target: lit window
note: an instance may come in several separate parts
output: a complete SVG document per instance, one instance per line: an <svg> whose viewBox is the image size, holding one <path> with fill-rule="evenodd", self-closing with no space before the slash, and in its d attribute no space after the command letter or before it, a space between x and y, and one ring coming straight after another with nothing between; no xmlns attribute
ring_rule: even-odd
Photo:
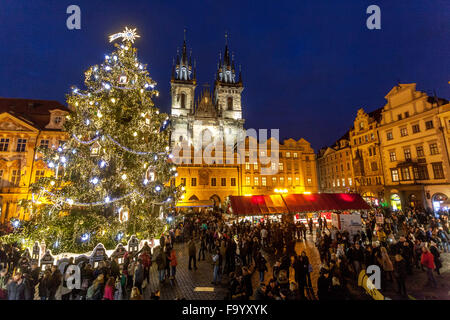
<svg viewBox="0 0 450 320"><path fill-rule="evenodd" d="M438 143L432 143L429 145L430 149L430 154L432 155L439 154L439 150L437 144Z"/></svg>
<svg viewBox="0 0 450 320"><path fill-rule="evenodd" d="M424 150L423 146L418 146L416 147L417 157L422 157L426 156L424 154Z"/></svg>
<svg viewBox="0 0 450 320"><path fill-rule="evenodd" d="M387 132L387 140L392 140L393 139L393 135L392 132Z"/></svg>
<svg viewBox="0 0 450 320"><path fill-rule="evenodd" d="M290 158L290 152L286 152L286 158Z"/></svg>
<svg viewBox="0 0 450 320"><path fill-rule="evenodd" d="M409 167L403 167L402 169L401 167L402 180L411 180L410 172Z"/></svg>
<svg viewBox="0 0 450 320"><path fill-rule="evenodd" d="M14 186L19 186L21 174L21 171L18 169L14 170L12 170L11 181L11 185Z"/></svg>
<svg viewBox="0 0 450 320"><path fill-rule="evenodd" d="M279 170L282 171L283 171L283 164L281 161L279 164Z"/></svg>
<svg viewBox="0 0 450 320"><path fill-rule="evenodd" d="M40 178L44 177L45 171L43 170L36 170L35 177L35 182L39 181Z"/></svg>
<svg viewBox="0 0 450 320"><path fill-rule="evenodd" d="M7 138L1 138L0 141L0 151L8 151L9 143L9 139Z"/></svg>
<svg viewBox="0 0 450 320"><path fill-rule="evenodd" d="M398 182L399 180L398 169L391 169L391 177L393 182Z"/></svg>
<svg viewBox="0 0 450 320"><path fill-rule="evenodd" d="M267 185L266 178L267 177L262 177L261 180L262 186L266 186Z"/></svg>
<svg viewBox="0 0 450 320"><path fill-rule="evenodd" d="M393 162L397 160L396 158L396 154L393 150L391 153L390 151L390 161Z"/></svg>
<svg viewBox="0 0 450 320"><path fill-rule="evenodd" d="M18 139L17 145L16 152L24 152L26 147L27 139Z"/></svg>
<svg viewBox="0 0 450 320"><path fill-rule="evenodd" d="M404 152L405 160L411 160L411 152L409 148L405 149L404 148Z"/></svg>
<svg viewBox="0 0 450 320"><path fill-rule="evenodd" d="M259 177L254 177L254 185L257 186L259 185Z"/></svg>
<svg viewBox="0 0 450 320"><path fill-rule="evenodd" d="M48 148L49 146L49 140L45 139L42 139L40 142L40 147L44 148Z"/></svg>
<svg viewBox="0 0 450 320"><path fill-rule="evenodd" d="M348 178L349 186L352 186L352 178Z"/></svg>
<svg viewBox="0 0 450 320"><path fill-rule="evenodd" d="M294 158L298 158L298 153L294 152L293 155Z"/></svg>
<svg viewBox="0 0 450 320"><path fill-rule="evenodd" d="M277 182L277 178L276 177L272 177L272 185L275 186L276 186Z"/></svg>
<svg viewBox="0 0 450 320"><path fill-rule="evenodd" d="M280 177L279 179L281 187L282 186L284 186L284 177Z"/></svg>
<svg viewBox="0 0 450 320"><path fill-rule="evenodd" d="M292 186L292 177L288 177L287 179L288 183L288 186Z"/></svg>
<svg viewBox="0 0 450 320"><path fill-rule="evenodd" d="M400 131L400 135L403 137L408 135L406 126L405 128L401 128Z"/></svg>
<svg viewBox="0 0 450 320"><path fill-rule="evenodd" d="M251 183L251 178L248 176L247 175L245 181L247 186L249 186Z"/></svg>
<svg viewBox="0 0 450 320"><path fill-rule="evenodd" d="M309 178L307 180L308 185L311 185L312 184L312 180L313 179Z"/></svg>
<svg viewBox="0 0 450 320"><path fill-rule="evenodd" d="M253 166L254 170L258 170L258 164L256 161Z"/></svg>
<svg viewBox="0 0 450 320"><path fill-rule="evenodd" d="M250 169L250 163L246 162L245 164L245 168L248 172Z"/></svg>
<svg viewBox="0 0 450 320"><path fill-rule="evenodd" d="M345 180L346 179L342 178L342 186L345 187Z"/></svg>

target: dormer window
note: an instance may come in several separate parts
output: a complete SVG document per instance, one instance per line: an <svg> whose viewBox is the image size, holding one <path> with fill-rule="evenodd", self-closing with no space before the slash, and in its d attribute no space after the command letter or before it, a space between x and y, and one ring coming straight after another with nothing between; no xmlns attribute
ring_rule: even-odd
<svg viewBox="0 0 450 320"><path fill-rule="evenodd" d="M67 112L57 109L56 109L48 111L50 112L50 120L46 128L51 129L63 129L63 127L65 120L65 116L67 113Z"/></svg>
<svg viewBox="0 0 450 320"><path fill-rule="evenodd" d="M57 126L58 125L62 122L62 117L60 116L55 116L54 118L54 122Z"/></svg>

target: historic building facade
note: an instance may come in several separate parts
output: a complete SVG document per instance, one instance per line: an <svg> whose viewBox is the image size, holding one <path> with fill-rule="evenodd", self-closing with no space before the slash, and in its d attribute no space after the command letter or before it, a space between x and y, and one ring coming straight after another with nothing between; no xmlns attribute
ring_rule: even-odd
<svg viewBox="0 0 450 320"><path fill-rule="evenodd" d="M178 54L172 69L171 88L172 104L171 108L172 124L172 145L186 141L197 146L206 145L212 142L224 141L226 145L233 146L244 138L241 96L243 89L241 74L239 72L239 80L235 67L234 57L231 56L226 42L223 59L219 59L213 93L205 87L197 98L195 90L197 85L195 63L192 65L192 57L187 55L186 40L184 41L181 54Z"/></svg>
<svg viewBox="0 0 450 320"><path fill-rule="evenodd" d="M20 199L30 199L29 186L41 177L50 175L51 173L36 151L36 146L43 146L56 148L64 142L66 135L62 130L68 108L56 101L0 98L0 195L1 207L0 223L8 222L12 218L26 219L29 215L17 205Z"/></svg>
<svg viewBox="0 0 450 320"><path fill-rule="evenodd" d="M171 87L172 103L171 107L172 125L171 144L178 162L176 184L182 183L185 187L184 197L178 202L177 207L199 207L215 205L223 205L229 195L270 194L276 191L301 193L318 191L315 154L309 143L303 139L296 141L292 139L285 140L282 144L269 140L266 148L260 150L257 143L248 143L254 138L246 138L241 98L243 87L241 72L237 73L234 58L230 53L228 43L225 44L224 54L219 59L212 94L206 86L196 95L197 80L196 65L192 63L192 57L188 55L185 40L181 52L177 57L172 69ZM277 143L276 157L270 153L271 143ZM210 145L222 145L222 151L211 150ZM267 162L267 157L273 157L273 161ZM209 152L206 157L203 153L207 148ZM245 150L238 150L245 144ZM275 170L268 174L267 169ZM209 156L215 158L210 162Z"/></svg>
<svg viewBox="0 0 450 320"><path fill-rule="evenodd" d="M349 131L345 135L335 142L335 144L330 147L319 149L317 161L318 165L319 183L321 192L338 193L355 192L353 169L352 152L349 140Z"/></svg>
<svg viewBox="0 0 450 320"><path fill-rule="evenodd" d="M381 118L381 114L382 108L381 108L367 114L363 109L359 109L355 119L354 124L349 133L349 139L353 162L354 190L361 195L368 202L374 205L380 205L380 199L384 199L384 181L380 150L380 144L378 136L378 128Z"/></svg>
<svg viewBox="0 0 450 320"><path fill-rule="evenodd" d="M385 97L387 102L385 106L369 113L362 109L358 110L353 126L348 133L331 147L320 149L318 156L318 165L320 190L324 192L357 192L373 205L386 204L395 210L407 207L421 207L436 211L442 208L450 208L449 196L450 192L450 106L448 100L429 96L423 92L416 90L416 83L410 84L399 84L390 90ZM347 166L344 150L350 150L351 164ZM352 185L347 180L351 176ZM351 172L345 169L351 168Z"/></svg>
<svg viewBox="0 0 450 320"><path fill-rule="evenodd" d="M450 167L448 149L448 141L445 136L445 130L441 122L440 113L449 109L448 101L428 96L426 93L416 90L416 83L410 84L400 84L394 87L386 96L387 104L383 107L381 124L379 128L379 133L385 180L385 198L393 208L403 208L407 206L433 208L433 202L437 202L440 197L450 195Z"/></svg>
<svg viewBox="0 0 450 320"><path fill-rule="evenodd" d="M265 194L273 194L274 192L291 193L314 193L318 192L316 160L316 156L308 141L302 138L297 141L293 139L288 139L280 143L274 139L269 139L267 143L267 148L259 148L256 143L251 143L252 137L246 140L245 162L241 164L240 168L242 184L242 195ZM279 153L277 157L271 154L271 150L275 150Z"/></svg>

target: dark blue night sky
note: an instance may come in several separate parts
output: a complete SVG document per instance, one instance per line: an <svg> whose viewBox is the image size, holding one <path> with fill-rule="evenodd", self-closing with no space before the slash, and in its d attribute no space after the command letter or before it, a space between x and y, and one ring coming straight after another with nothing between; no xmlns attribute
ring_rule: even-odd
<svg viewBox="0 0 450 320"><path fill-rule="evenodd" d="M230 47L235 53L237 64L241 64L244 83L243 104L247 128L280 128L281 137L305 138L317 149L336 140L351 126L358 108L364 107L367 112L385 105L384 97L397 82L406 83L417 82L418 89L445 98L450 99L450 0L360 0L235 1L109 0L69 1L1 0L0 5L0 96L58 100L62 102L71 85L82 86L84 70L91 65L102 62L105 55L113 49L106 38L109 34L120 32L126 26L136 27L141 37L136 43L141 61L147 64L161 94L155 103L167 113L170 103L169 88L172 60L183 41L183 28L187 28L187 40L197 61L199 86L205 83L213 84L219 52L224 46L224 33L228 30ZM67 30L66 25L66 8L73 3L79 5L82 12L81 30ZM382 30L366 29L366 7L374 3L381 7Z"/></svg>

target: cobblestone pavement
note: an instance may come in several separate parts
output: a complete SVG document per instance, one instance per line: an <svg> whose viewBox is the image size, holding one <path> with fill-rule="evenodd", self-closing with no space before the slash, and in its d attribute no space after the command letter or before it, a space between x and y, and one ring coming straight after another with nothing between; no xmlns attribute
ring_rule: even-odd
<svg viewBox="0 0 450 320"><path fill-rule="evenodd" d="M156 263L152 264L150 275L150 285L145 288L144 293L144 298L149 299L152 291L160 290L162 300L172 300L178 298L183 298L189 300L223 300L226 296L228 290L226 285L228 277L223 275L222 284L215 286L211 284L213 277L213 272L211 256L207 251L204 261L197 261L197 270L188 270L188 249L186 243L175 245L178 263L175 280L172 282L168 280L161 284L159 282ZM450 253L441 254L443 262L443 266L441 270L441 276L435 275L438 285L438 289L424 288L426 281L426 273L414 268L413 275L407 279L406 286L409 295L409 299L425 300L430 299L450 299ZM298 241L295 248L298 255L304 250L309 258L311 264L313 268L311 275L312 284L315 295L317 295L317 281L321 264L318 251L314 244L315 237L308 233L306 242L302 241ZM362 288L348 285L349 292L352 299L359 300L371 300L372 298L366 294ZM396 288L396 283L388 283L385 290L381 291L385 296L394 300L403 299L395 292ZM265 252L264 255L268 261L268 270L265 275L265 283L272 277L272 267L275 261L275 257ZM254 291L259 287L259 273L255 271L252 277ZM290 280L294 282L294 272L292 268L290 270ZM195 291L195 289L204 288L212 291Z"/></svg>

